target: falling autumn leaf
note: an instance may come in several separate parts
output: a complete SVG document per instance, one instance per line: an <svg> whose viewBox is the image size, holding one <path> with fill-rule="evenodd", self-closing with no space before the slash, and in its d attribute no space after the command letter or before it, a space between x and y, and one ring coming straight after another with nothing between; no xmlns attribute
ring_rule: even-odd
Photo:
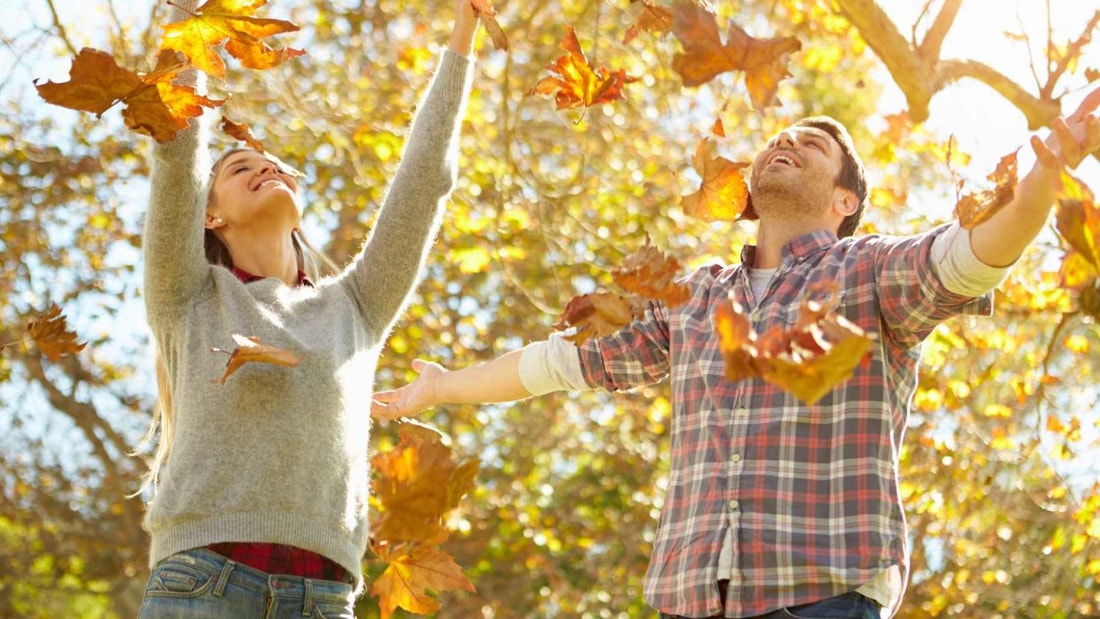
<svg viewBox="0 0 1100 619"><path fill-rule="evenodd" d="M1081 289L1081 300L1083 307L1087 303L1094 288L1093 284L1100 273L1100 241L1097 237L1100 233L1100 211L1097 207L1092 192L1078 179L1064 170L1061 174L1061 186L1057 195L1056 229L1069 248L1061 266L1061 272L1064 284L1070 288Z"/></svg>
<svg viewBox="0 0 1100 619"><path fill-rule="evenodd" d="M749 190L741 170L747 167L748 163L736 163L714 154L715 144L705 137L697 147L692 161L695 169L702 179L700 188L693 193L680 197L680 203L686 215L706 221L734 221L746 209L749 198Z"/></svg>
<svg viewBox="0 0 1100 619"><path fill-rule="evenodd" d="M673 32L682 44L684 52L674 55L672 66L681 76L686 87L693 87L705 83L722 73L738 70L744 71L746 87L753 106L758 111L778 103L775 97L779 82L790 75L785 64L790 54L801 49L801 42L794 36L760 40L752 37L734 23L730 24L726 43L722 42L715 17L703 4L690 0L676 0L673 5Z"/></svg>
<svg viewBox="0 0 1100 619"><path fill-rule="evenodd" d="M267 69L306 53L302 50L269 47L262 39L273 35L297 31L299 27L287 21L255 17L252 13L266 4L268 0L208 0L188 19L166 25L161 47L182 52L195 67L214 77L225 79L225 64L218 49L225 43L226 52L241 61L243 66L253 69Z"/></svg>
<svg viewBox="0 0 1100 619"><path fill-rule="evenodd" d="M1015 191L1017 179L1017 150L1001 159L993 173L986 178L994 184L993 188L965 195L960 198L955 209L955 214L963 228L969 229L989 219L1012 200Z"/></svg>
<svg viewBox="0 0 1100 619"><path fill-rule="evenodd" d="M248 124L239 124L229 120L223 116L220 123L220 129L229 136L244 142L249 147L261 153L265 152L262 143L252 135Z"/></svg>
<svg viewBox="0 0 1100 619"><path fill-rule="evenodd" d="M680 274L682 267L676 259L666 255L650 243L647 235L646 244L624 261L622 267L612 272L613 281L623 289L650 299L662 301L669 307L674 307L682 304L690 298L691 294L688 285L674 281Z"/></svg>
<svg viewBox="0 0 1100 619"><path fill-rule="evenodd" d="M672 25L672 11L668 8L655 5L651 0L640 0L642 8L635 23L629 27L624 36L622 43L627 44L643 32L651 32L659 36L668 32ZM639 0L630 0L634 2Z"/></svg>
<svg viewBox="0 0 1100 619"><path fill-rule="evenodd" d="M443 515L457 506L460 498L472 490L480 463L476 458L457 463L453 460L451 448L444 444L439 433L415 423L402 423L399 443L393 450L373 456L372 467L377 477L372 481L372 495L377 502L380 514L373 526L373 537L392 543L411 541L429 541L444 533Z"/></svg>
<svg viewBox="0 0 1100 619"><path fill-rule="evenodd" d="M712 135L719 137L725 137L726 135L723 122L721 117L717 117L714 122L712 126L711 131Z"/></svg>
<svg viewBox="0 0 1100 619"><path fill-rule="evenodd" d="M39 315L27 323L27 332L44 356L51 361L55 362L65 356L78 353L86 347L86 343L77 343L77 335L68 329L65 316L57 305L53 304Z"/></svg>
<svg viewBox="0 0 1100 619"><path fill-rule="evenodd" d="M301 359L289 351L261 343L260 339L255 337L232 334L233 339L237 346L232 352L217 348L211 348L210 351L225 353L230 355L224 374L218 379L211 381L224 385L228 378L246 363L263 363L286 367L295 367L300 363Z"/></svg>
<svg viewBox="0 0 1100 619"><path fill-rule="evenodd" d="M475 14L479 17L495 48L499 50L505 51L509 50L509 42L506 35L496 19L496 12L491 0L471 0L471 5Z"/></svg>
<svg viewBox="0 0 1100 619"><path fill-rule="evenodd" d="M49 103L71 109L90 112L99 117L118 102L124 104L122 115L127 126L139 133L149 135L159 142L168 141L189 124L189 119L200 115L205 107L216 107L225 102L196 94L192 87L175 85L171 82L188 66L183 57L173 51L161 50L156 68L148 74L140 75L118 66L109 53L84 47L74 58L70 70L70 81L61 83L49 82L35 86L41 97Z"/></svg>
<svg viewBox="0 0 1100 619"><path fill-rule="evenodd" d="M372 584L371 595L378 597L382 619L389 619L398 607L417 614L430 614L440 609L440 603L429 594L460 589L472 592L476 591L452 557L432 546L421 543L398 544L392 548L387 547L375 548L381 559L388 562L388 566Z"/></svg>
<svg viewBox="0 0 1100 619"><path fill-rule="evenodd" d="M625 84L635 82L638 78L627 74L623 69L613 70L603 67L593 69L582 50L573 27L566 25L567 34L561 42L560 47L567 52L555 60L547 69L555 74L544 78L525 94L529 96L535 94L548 96L554 95L557 110L582 107L586 110L591 106L622 99Z"/></svg>
<svg viewBox="0 0 1100 619"><path fill-rule="evenodd" d="M565 338L578 345L589 339L613 334L643 315L644 305L640 300L606 292L584 294L574 298L568 303L559 320L553 327L561 331L575 326L577 332Z"/></svg>
<svg viewBox="0 0 1100 619"><path fill-rule="evenodd" d="M756 334L742 308L732 301L718 306L713 318L725 364L725 376L730 382L758 376L787 391L809 405L814 404L837 386L851 377L857 365L869 361L874 338L841 316L834 313L836 300L834 282L810 288L800 307L799 321L789 331L777 326L760 335ZM827 296L824 302L812 298L822 291Z"/></svg>

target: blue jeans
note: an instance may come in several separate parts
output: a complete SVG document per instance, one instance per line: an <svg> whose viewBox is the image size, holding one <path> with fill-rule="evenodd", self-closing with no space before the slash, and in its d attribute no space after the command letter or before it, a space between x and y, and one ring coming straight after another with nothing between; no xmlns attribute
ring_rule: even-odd
<svg viewBox="0 0 1100 619"><path fill-rule="evenodd" d="M305 617L312 619L354 619L354 596L352 586L346 583L282 575L273 575L235 562L204 548L197 548L169 556L156 565L150 576L138 619L284 619Z"/></svg>
<svg viewBox="0 0 1100 619"><path fill-rule="evenodd" d="M845 594L804 605L780 609L751 619L881 619L881 609L876 602L856 592L850 592ZM679 619L674 616L661 613L661 619Z"/></svg>

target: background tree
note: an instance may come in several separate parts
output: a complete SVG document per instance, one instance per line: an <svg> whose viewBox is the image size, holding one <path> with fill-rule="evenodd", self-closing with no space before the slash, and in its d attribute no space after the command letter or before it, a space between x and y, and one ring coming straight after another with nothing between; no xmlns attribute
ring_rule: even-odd
<svg viewBox="0 0 1100 619"><path fill-rule="evenodd" d="M778 92L783 107L754 111L739 73L727 73L698 88L684 88L670 61L681 46L674 36L645 33L622 43L645 3L553 0L537 3L496 2L499 19L513 44L508 54L481 45L476 86L463 135L460 183L416 301L391 337L377 380L383 387L409 381L415 356L466 366L546 336L570 297L610 284L608 272L649 238L693 267L712 261L734 262L754 231L751 224L704 223L685 215L677 201L699 181L690 160L698 141L710 135L729 159L746 161L775 130L801 115L827 113L847 123L875 177L865 231L912 233L948 219L956 196L955 175L978 180L991 170L972 166L959 148L928 128L958 82L980 83L973 106L1012 105L1034 130L1047 126L1100 70L1090 39L1100 15L1084 14L1076 32L1055 36L1038 22L1011 34L1033 55L1034 84L1007 76L1006 69L942 53L970 0L930 1L914 16L894 2L779 0L714 3L722 31L731 20L756 37L795 35L802 43ZM72 0L25 0L0 29L10 68L0 76L0 344L22 341L24 324L53 301L62 306L88 349L53 364L29 344L6 346L0 356L0 616L134 616L147 572L140 500L126 500L142 467L127 456L145 427L155 398L140 299L137 238L147 194L148 142L123 131L116 114L99 121L42 105L30 80L60 78L82 45L111 50L120 64L150 69L166 6L147 11L105 0L93 11ZM1096 280L1062 266L1067 250L1053 232L1040 238L998 294L994 319L952 319L929 338L901 468L915 560L902 616L1072 617L1100 612L1096 582L1100 569L1100 488L1087 451L1097 443L1095 306L1087 302ZM454 451L483 460L476 489L449 518L455 534L447 545L478 590L444 595L442 617L635 617L647 614L640 591L667 475L668 386L661 385L614 397L596 393L549 396L510 406L445 407L424 418L453 438ZM274 11L303 27L292 43L310 54L267 72L231 70L224 114L250 126L267 147L307 173L306 228L338 262L348 259L370 227L397 161L416 97L425 85L450 17L429 0L304 0L276 3ZM525 95L545 73L569 24L591 62L639 76L620 102L558 113L550 101ZM397 440L392 425L375 431L375 449L386 449ZM359 616L378 616L376 602L363 599ZM905 102L883 110L881 101L900 90ZM726 137L711 135L719 117ZM1065 6L1047 3L1055 17Z"/></svg>

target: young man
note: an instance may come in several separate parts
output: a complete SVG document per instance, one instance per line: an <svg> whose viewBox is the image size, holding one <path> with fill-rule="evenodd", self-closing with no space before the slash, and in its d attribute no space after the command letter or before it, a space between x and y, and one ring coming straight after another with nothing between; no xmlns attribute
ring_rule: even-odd
<svg viewBox="0 0 1100 619"><path fill-rule="evenodd" d="M828 117L806 118L773 138L753 161L751 183L754 209L760 218L756 245L743 248L740 265L703 267L683 280L692 290L691 300L675 308L652 302L643 317L617 333L576 346L556 335L476 367L450 372L435 364L414 361L419 378L401 389L376 393L375 416L386 418L412 415L437 404L509 401L558 390L601 388L616 392L669 378L672 392L671 461L668 489L644 586L645 599L666 618L755 617L876 618L896 607L901 594L908 557L897 466L923 339L943 320L961 313L991 314L991 291L1045 224L1062 164L1072 168L1100 146L1099 89L1071 116L1059 120L1047 142L1032 145L1045 155L1020 182L1013 201L992 218L968 231L953 223L912 237L853 236L868 196L863 167L845 128ZM776 325L791 326L808 286L825 280L841 284L838 312L877 338L871 361L811 407L762 379L728 382L712 319L716 307L732 300L747 308L757 333Z"/></svg>

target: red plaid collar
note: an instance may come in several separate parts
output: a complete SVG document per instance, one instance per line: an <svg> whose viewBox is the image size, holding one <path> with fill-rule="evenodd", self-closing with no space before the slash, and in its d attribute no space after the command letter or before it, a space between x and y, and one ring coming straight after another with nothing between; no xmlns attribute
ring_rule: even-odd
<svg viewBox="0 0 1100 619"><path fill-rule="evenodd" d="M229 270L243 283L249 283L265 279L265 277L253 274L237 267L233 267ZM303 286L314 287L314 283L304 271L298 270L297 274L298 278L298 285Z"/></svg>

